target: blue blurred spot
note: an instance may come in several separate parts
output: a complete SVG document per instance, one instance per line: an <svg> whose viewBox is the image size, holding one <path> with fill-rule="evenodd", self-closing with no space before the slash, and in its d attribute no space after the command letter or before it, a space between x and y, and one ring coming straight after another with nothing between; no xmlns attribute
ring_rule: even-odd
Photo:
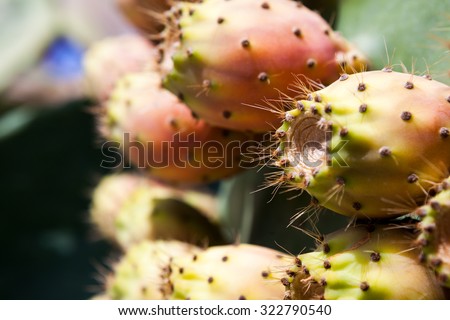
<svg viewBox="0 0 450 320"><path fill-rule="evenodd" d="M70 39L64 36L59 36L51 43L44 54L42 62L47 71L52 77L59 78L67 78L78 77L82 74L83 70L82 64L83 54L84 51L81 45Z"/></svg>

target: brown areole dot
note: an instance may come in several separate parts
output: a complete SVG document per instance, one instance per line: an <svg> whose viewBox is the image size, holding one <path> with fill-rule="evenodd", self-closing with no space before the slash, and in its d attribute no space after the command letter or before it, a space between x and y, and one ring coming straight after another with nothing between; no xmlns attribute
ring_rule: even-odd
<svg viewBox="0 0 450 320"><path fill-rule="evenodd" d="M319 283L321 286L326 286L327 284L327 283L326 279L322 278Z"/></svg>
<svg viewBox="0 0 450 320"><path fill-rule="evenodd" d="M222 259L223 262L225 262L229 259L228 258L227 256L223 256Z"/></svg>
<svg viewBox="0 0 450 320"><path fill-rule="evenodd" d="M376 262L380 261L381 257L380 253L376 252L372 252L370 255L370 260L374 262Z"/></svg>
<svg viewBox="0 0 450 320"><path fill-rule="evenodd" d="M450 135L450 129L445 127L441 127L439 131L439 135L443 138L448 138Z"/></svg>
<svg viewBox="0 0 450 320"><path fill-rule="evenodd" d="M263 271L261 274L261 275L263 278L267 278L269 275L270 274L266 271Z"/></svg>
<svg viewBox="0 0 450 320"><path fill-rule="evenodd" d="M331 267L331 263L327 260L325 260L323 264L324 268L326 269L330 269Z"/></svg>
<svg viewBox="0 0 450 320"><path fill-rule="evenodd" d="M264 9L270 9L270 5L266 2L265 2L263 3L262 3L261 7Z"/></svg>
<svg viewBox="0 0 450 320"><path fill-rule="evenodd" d="M423 229L425 232L430 234L434 232L436 229L436 225L434 224L430 224L425 226L424 225Z"/></svg>
<svg viewBox="0 0 450 320"><path fill-rule="evenodd" d="M360 113L364 113L366 112L368 107L367 104L364 103L359 106L359 111Z"/></svg>
<svg viewBox="0 0 450 320"><path fill-rule="evenodd" d="M241 41L241 45L243 48L247 48L251 45L250 44L249 40L245 39Z"/></svg>
<svg viewBox="0 0 450 320"><path fill-rule="evenodd" d="M386 157L391 155L392 153L390 149L388 147L384 146L380 148L379 151L378 151L381 157Z"/></svg>
<svg viewBox="0 0 450 320"><path fill-rule="evenodd" d="M430 260L430 264L434 267L440 267L438 266L442 265L442 260L439 258L434 258Z"/></svg>
<svg viewBox="0 0 450 320"><path fill-rule="evenodd" d="M324 109L325 113L331 113L332 111L332 105L329 103L326 104Z"/></svg>
<svg viewBox="0 0 450 320"><path fill-rule="evenodd" d="M322 97L318 94L316 94L316 96L314 98L315 101L320 103L321 101L322 103Z"/></svg>
<svg viewBox="0 0 450 320"><path fill-rule="evenodd" d="M245 296L244 295L240 295L238 299L239 300L247 300Z"/></svg>
<svg viewBox="0 0 450 320"><path fill-rule="evenodd" d="M317 63L316 60L315 60L311 58L309 59L308 59L306 63L308 68L313 68L315 67Z"/></svg>
<svg viewBox="0 0 450 320"><path fill-rule="evenodd" d="M403 113L402 111L401 118L401 119L405 121L409 121L412 117L412 113L408 111L404 111Z"/></svg>
<svg viewBox="0 0 450 320"><path fill-rule="evenodd" d="M412 173L413 174L410 174L407 178L408 183L414 183L418 181L419 179L419 178L416 174Z"/></svg>
<svg viewBox="0 0 450 320"><path fill-rule="evenodd" d="M347 128L342 128L339 133L340 136L343 137L347 136L349 132Z"/></svg>
<svg viewBox="0 0 450 320"><path fill-rule="evenodd" d="M263 72L259 73L258 77L259 81L264 82L266 82L268 79L268 77L267 73Z"/></svg>
<svg viewBox="0 0 450 320"><path fill-rule="evenodd" d="M363 205L359 202L354 202L352 205L353 208L358 211L361 210L362 206Z"/></svg>
<svg viewBox="0 0 450 320"><path fill-rule="evenodd" d="M363 291L367 291L370 287L368 283L364 281L365 282L361 282L360 287L361 290Z"/></svg>
<svg viewBox="0 0 450 320"><path fill-rule="evenodd" d="M329 253L330 251L330 247L328 243L324 243L323 242L322 247L324 253Z"/></svg>
<svg viewBox="0 0 450 320"><path fill-rule="evenodd" d="M359 83L357 89L357 90L361 92L366 90L366 85L363 83Z"/></svg>
<svg viewBox="0 0 450 320"><path fill-rule="evenodd" d="M296 36L300 38L302 37L302 33L300 29L301 28L295 27L293 28L292 29L292 33Z"/></svg>
<svg viewBox="0 0 450 320"><path fill-rule="evenodd" d="M222 114L225 119L229 119L231 117L232 113L230 111L225 110Z"/></svg>
<svg viewBox="0 0 450 320"><path fill-rule="evenodd" d="M207 280L210 285L214 280L213 277L209 277Z"/></svg>
<svg viewBox="0 0 450 320"><path fill-rule="evenodd" d="M406 89L412 89L414 88L414 84L412 82L408 81L407 81L404 86Z"/></svg>
<svg viewBox="0 0 450 320"><path fill-rule="evenodd" d="M224 18L220 17L217 19L217 23L220 24L222 24L224 22Z"/></svg>
<svg viewBox="0 0 450 320"><path fill-rule="evenodd" d="M281 278L281 280L280 280L283 285L283 286L288 287L290 284L289 280L286 278Z"/></svg>
<svg viewBox="0 0 450 320"><path fill-rule="evenodd" d="M441 210L441 206L439 202L437 201L432 200L429 204L432 209L437 212L440 212Z"/></svg>

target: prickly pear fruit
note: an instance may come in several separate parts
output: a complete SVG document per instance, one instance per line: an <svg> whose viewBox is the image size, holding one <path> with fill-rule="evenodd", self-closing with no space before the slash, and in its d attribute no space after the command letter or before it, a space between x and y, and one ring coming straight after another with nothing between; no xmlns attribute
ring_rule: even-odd
<svg viewBox="0 0 450 320"><path fill-rule="evenodd" d="M242 154L257 141L250 141L253 135L213 127L194 117L188 107L174 95L168 91L159 87L159 79L157 75L143 72L128 75L119 81L111 97L106 106L106 114L103 120L102 130L106 138L119 143L121 148L132 164L147 171L149 175L160 180L176 184L196 184L209 182L225 178L242 170Z"/></svg>
<svg viewBox="0 0 450 320"><path fill-rule="evenodd" d="M157 62L159 54L157 49L144 37L136 34L129 34L106 38L92 45L85 54L83 61L83 65L85 73L85 90L88 96L99 101L105 101L109 96L116 82L127 73L143 71L144 69L151 70L156 70L158 67Z"/></svg>
<svg viewBox="0 0 450 320"><path fill-rule="evenodd" d="M418 256L418 248L414 246L414 233L410 230L400 226L365 225L358 225L331 234L325 237L316 251L299 255L293 258L286 275L281 281L286 288L286 299L293 299L427 299L443 299L443 293L431 270L419 262Z"/></svg>
<svg viewBox="0 0 450 320"><path fill-rule="evenodd" d="M421 221L418 226L421 231L417 241L422 248L422 259L428 263L435 271L438 279L443 286L450 287L450 199L450 177L437 187L437 194L429 199L427 203L414 212L421 217Z"/></svg>
<svg viewBox="0 0 450 320"><path fill-rule="evenodd" d="M185 255L191 255L201 250L193 245L175 241L144 241L140 243L133 245L119 261L113 267L113 272L106 276L104 297L117 300L156 300L164 299L167 294L170 290L170 285L167 281L167 278L169 261L175 257Z"/></svg>
<svg viewBox="0 0 450 320"><path fill-rule="evenodd" d="M219 227L217 212L217 203L214 197L207 193L191 190L178 189L160 184L137 175L124 173L107 176L102 179L94 192L91 210L91 219L97 227L101 235L115 242L121 247L125 249L145 239L153 240L157 239L176 240L200 244L221 244L225 243Z"/></svg>
<svg viewBox="0 0 450 320"><path fill-rule="evenodd" d="M275 165L284 169L279 181L307 191L322 205L344 215L371 218L392 217L413 211L425 201L427 191L449 175L450 161L450 87L427 77L395 72L387 68L382 71L365 72L352 75L343 74L340 79L328 87L309 94L307 100L291 100L292 109L284 114L284 124L275 132L280 141L274 153Z"/></svg>
<svg viewBox="0 0 450 320"><path fill-rule="evenodd" d="M281 91L286 93L290 85L301 75L307 78L327 84L337 79L342 69L350 71L365 69L366 61L363 55L332 30L324 19L298 2L289 0L267 1L242 0L238 1L206 0L199 3L177 3L172 9L171 22L165 31L166 58L171 55L173 63L166 66L165 87L180 97L201 118L213 125L235 130L261 132L267 131L278 124L277 115L264 108L260 108L263 99L278 99Z"/></svg>
<svg viewBox="0 0 450 320"><path fill-rule="evenodd" d="M194 300L207 299L231 300L236 299L283 299L284 289L279 286L271 270L282 263L283 255L275 250L250 244L233 245L212 247L190 255L177 256L172 259L170 266L169 286L171 289L166 297L170 299L190 299Z"/></svg>

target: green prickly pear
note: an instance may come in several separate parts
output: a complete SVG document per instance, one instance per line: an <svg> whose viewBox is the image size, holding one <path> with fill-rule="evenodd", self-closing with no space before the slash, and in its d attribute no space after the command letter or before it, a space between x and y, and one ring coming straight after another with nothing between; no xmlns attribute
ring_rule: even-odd
<svg viewBox="0 0 450 320"><path fill-rule="evenodd" d="M301 254L291 259L286 275L280 280L286 288L286 299L363 299L443 299L443 293L431 270L419 262L418 254L419 250L414 244L414 232L401 226L365 225L357 225L333 233L323 238L317 250L313 252Z"/></svg>
<svg viewBox="0 0 450 320"><path fill-rule="evenodd" d="M144 241L130 247L126 253L113 267L113 271L105 277L105 292L101 295L96 296L104 299L123 300L163 300L170 290L170 285L167 281L168 267L170 260L181 255L191 255L201 250L193 245L175 241Z"/></svg>
<svg viewBox="0 0 450 320"><path fill-rule="evenodd" d="M418 243L422 248L422 259L435 270L437 277L441 284L450 288L450 198L450 178L447 178L442 184L437 187L437 194L431 197L425 205L417 209L415 212L422 220L419 224L420 234L418 238Z"/></svg>
<svg viewBox="0 0 450 320"><path fill-rule="evenodd" d="M424 203L428 191L449 175L450 161L450 87L427 77L395 72L387 68L381 71L364 72L352 75L343 74L339 80L325 88L309 94L307 100L291 100L292 109L284 114L284 123L275 133L279 140L278 148L274 151L275 165L284 169L277 181L297 188L304 189L316 199L317 203L344 215L365 218L387 218L409 213Z"/></svg>
<svg viewBox="0 0 450 320"><path fill-rule="evenodd" d="M121 247L125 249L145 239L152 240L159 239L184 241L194 243L215 245L225 243L219 225L217 213L218 209L216 199L210 194L198 191L170 187L138 175L122 173L108 176L102 179L94 191L91 209L91 219L96 226L101 235L115 242Z"/></svg>

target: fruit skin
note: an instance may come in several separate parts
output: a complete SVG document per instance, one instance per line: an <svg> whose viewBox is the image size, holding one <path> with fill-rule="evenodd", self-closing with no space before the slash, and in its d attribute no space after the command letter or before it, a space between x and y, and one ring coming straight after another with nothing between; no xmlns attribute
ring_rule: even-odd
<svg viewBox="0 0 450 320"><path fill-rule="evenodd" d="M357 299L361 300L370 299L391 299L395 300L418 299L444 299L443 292L430 269L419 262L418 255L419 250L414 244L414 232L402 226L396 225L356 225L336 232L324 237L316 251L299 255L291 260L286 275L281 281L286 287L286 298L291 299Z"/></svg>
<svg viewBox="0 0 450 320"><path fill-rule="evenodd" d="M87 95L97 101L102 102L107 100L117 81L126 74L132 72L139 72L145 70L157 70L159 54L158 49L153 45L143 36L136 34L127 34L125 35L107 37L91 45L85 54L83 60L83 66L85 74L85 90Z"/></svg>
<svg viewBox="0 0 450 320"><path fill-rule="evenodd" d="M422 252L421 256L422 260L432 267L435 271L437 278L442 285L450 288L450 198L450 178L447 178L443 183L436 188L437 194L430 198L425 205L417 209L414 213L421 217L421 221L418 225L420 232L417 241L422 248Z"/></svg>
<svg viewBox="0 0 450 320"><path fill-rule="evenodd" d="M123 173L106 176L102 179L94 191L90 214L91 220L97 228L101 236L116 243L125 250L135 244L145 240L177 240L202 245L206 244L213 245L222 244L226 242L219 227L218 206L216 199L209 193L192 190L170 187L135 174Z"/></svg>
<svg viewBox="0 0 450 320"><path fill-rule="evenodd" d="M170 264L170 270L169 281L171 289L166 298L171 299L182 299L201 300L205 299L230 300L283 299L284 289L278 285L275 275L271 269L281 264L284 255L276 250L249 244L241 244L239 245L232 245L211 247L194 254L174 257Z"/></svg>
<svg viewBox="0 0 450 320"><path fill-rule="evenodd" d="M201 3L190 4L182 2L172 8L172 23L166 29L165 50L166 62L171 58L174 63L167 63L164 68L167 74L164 81L164 86L177 95L183 97L183 101L201 118L215 126L244 131L265 132L278 125L277 114L259 106L264 105L263 100L279 99L280 91L287 94L291 85L300 77L328 84L336 80L343 69L348 72L365 69L367 62L361 53L338 34L316 13L297 2L287 0L265 1L244 0L240 1L206 0Z"/></svg>
<svg viewBox="0 0 450 320"><path fill-rule="evenodd" d="M450 165L450 87L429 78L396 72L387 68L381 71L372 71L351 75L343 74L339 80L325 88L309 94L308 100L290 101L292 109L284 114L285 121L275 134L279 139L278 149L274 151L275 165L284 169L279 181L295 188L304 189L314 197L319 204L344 215L365 218L389 218L411 212L424 203L427 191L448 176Z"/></svg>
<svg viewBox="0 0 450 320"><path fill-rule="evenodd" d="M105 112L101 119L100 131L107 140L119 145L125 156L135 167L142 169L155 179L174 184L185 185L201 184L223 179L243 170L242 155L247 149L258 142L253 139L254 135L213 127L194 117L188 107L170 92L160 87L160 77L155 73L141 72L127 75L118 82L109 100L105 105Z"/></svg>
<svg viewBox="0 0 450 320"><path fill-rule="evenodd" d="M177 256L191 254L199 251L200 249L192 245L175 241L143 241L130 247L124 256L114 265L111 273L105 277L105 292L100 296L102 299L123 300L159 300L164 299L166 292L170 290L170 285L166 280L168 271L167 267L171 259Z"/></svg>

